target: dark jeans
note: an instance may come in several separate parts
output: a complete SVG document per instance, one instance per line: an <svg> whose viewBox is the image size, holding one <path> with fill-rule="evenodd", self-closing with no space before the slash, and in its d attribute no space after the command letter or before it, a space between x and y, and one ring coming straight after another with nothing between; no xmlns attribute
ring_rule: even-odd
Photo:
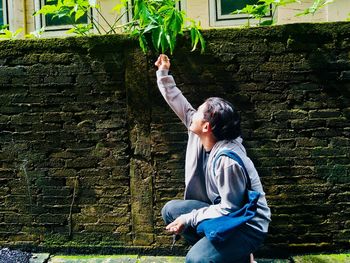
<svg viewBox="0 0 350 263"><path fill-rule="evenodd" d="M266 234L252 228L246 225L243 225L235 230L230 238L224 242L217 244L211 242L204 236L199 236L194 228L190 226L185 229L182 235L192 246L186 257L186 263L246 263L250 262L249 255L257 249L261 245L265 238ZM209 206L209 204L195 200L171 200L162 208L162 216L166 224L168 224L175 220L179 216L190 212L194 209L199 209L203 207Z"/></svg>

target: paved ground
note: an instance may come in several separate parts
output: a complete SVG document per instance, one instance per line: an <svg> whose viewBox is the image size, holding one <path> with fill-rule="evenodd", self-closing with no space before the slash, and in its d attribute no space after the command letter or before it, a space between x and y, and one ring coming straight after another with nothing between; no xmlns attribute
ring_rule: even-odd
<svg viewBox="0 0 350 263"><path fill-rule="evenodd" d="M185 259L184 257L175 257L171 256L167 257L157 256L149 256L127 255L116 255L102 256L98 255L80 256L51 255L47 254L33 254L32 258L30 263L88 263L184 263ZM290 263L290 260L266 259L255 259L259 263Z"/></svg>
<svg viewBox="0 0 350 263"><path fill-rule="evenodd" d="M184 257L171 257L173 256L165 257L159 256L155 257L151 256L125 255L111 255L105 256L99 255L77 256L56 255L44 254L33 254L32 258L29 263L184 263ZM257 263L325 263L350 263L350 254L340 254L336 255L317 255L297 256L290 260L286 259L256 259Z"/></svg>

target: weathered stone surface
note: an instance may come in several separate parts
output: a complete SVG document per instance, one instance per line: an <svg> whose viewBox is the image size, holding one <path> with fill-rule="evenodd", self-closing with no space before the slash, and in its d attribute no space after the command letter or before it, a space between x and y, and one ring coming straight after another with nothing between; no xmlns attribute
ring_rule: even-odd
<svg viewBox="0 0 350 263"><path fill-rule="evenodd" d="M183 198L184 180L184 163L187 135L187 130L165 103L156 86L154 62L156 55L145 55L137 48L137 43L120 36L106 36L85 38L49 39L37 41L3 41L0 54L0 228L1 245L28 246L47 248L98 249L114 246L128 250L146 249L162 253L169 250L171 238L164 230L164 224L160 215L162 206L169 200ZM209 96L221 96L232 102L241 112L244 143L261 177L272 214L269 236L260 252L270 254L328 251L348 248L349 233L350 133L350 98L349 23L279 25L269 28L210 30L203 32L208 47L206 54L191 53L181 43L172 59L171 71L179 87L196 109ZM177 247L185 253L185 246L182 242Z"/></svg>
<svg viewBox="0 0 350 263"><path fill-rule="evenodd" d="M132 160L130 166L130 180L131 202L132 225L134 234L134 245L150 245L154 242L153 223L153 184L152 180L153 168L148 164L142 161Z"/></svg>

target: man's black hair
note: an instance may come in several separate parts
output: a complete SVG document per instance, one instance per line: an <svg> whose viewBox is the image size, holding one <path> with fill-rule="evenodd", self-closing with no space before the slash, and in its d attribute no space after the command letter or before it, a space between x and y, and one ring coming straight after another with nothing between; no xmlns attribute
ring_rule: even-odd
<svg viewBox="0 0 350 263"><path fill-rule="evenodd" d="M217 140L232 140L236 138L241 135L241 130L240 126L241 120L239 114L233 105L229 102L221 98L217 97L209 97L205 102L204 119L209 122L213 133Z"/></svg>

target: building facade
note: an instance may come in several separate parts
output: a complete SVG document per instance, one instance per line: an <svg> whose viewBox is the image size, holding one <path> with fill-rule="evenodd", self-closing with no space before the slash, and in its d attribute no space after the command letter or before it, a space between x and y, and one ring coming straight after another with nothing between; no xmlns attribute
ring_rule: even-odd
<svg viewBox="0 0 350 263"><path fill-rule="evenodd" d="M23 28L22 36L31 32L37 31L44 27L43 37L58 36L67 36L66 32L69 27L66 21L52 20L48 17L44 17L43 15L33 16L33 13L49 2L49 0L0 0L0 25L8 24L11 31L15 31L19 28ZM224 27L243 26L247 24L247 15L243 14L232 15L231 12L236 9L241 9L247 4L254 4L258 0L180 0L177 4L180 9L185 11L188 17L201 22L202 28L217 28ZM283 7L279 7L274 15L274 18L278 24L305 22L323 22L344 21L349 18L350 8L349 0L337 0L321 9L315 15L299 16L295 16L304 10L312 4L314 0L301 0L301 3L291 4ZM81 23L88 22L89 18L98 21L102 26L115 21L117 11L113 11L113 7L118 4L119 0L97 0L100 7L101 14L92 11L88 16L81 18ZM128 22L128 16L126 13L120 21L123 22ZM266 19L271 19L271 12L266 14ZM254 25L254 20L250 22Z"/></svg>

